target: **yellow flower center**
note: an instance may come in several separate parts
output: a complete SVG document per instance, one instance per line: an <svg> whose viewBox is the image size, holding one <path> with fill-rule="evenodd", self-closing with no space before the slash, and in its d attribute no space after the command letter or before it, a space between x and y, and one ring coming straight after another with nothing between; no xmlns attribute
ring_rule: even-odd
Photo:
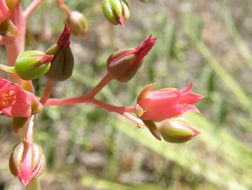
<svg viewBox="0 0 252 190"><path fill-rule="evenodd" d="M15 98L15 94L14 90L10 89L11 90L5 90L2 92L0 92L0 109L6 108L10 106L14 100Z"/></svg>

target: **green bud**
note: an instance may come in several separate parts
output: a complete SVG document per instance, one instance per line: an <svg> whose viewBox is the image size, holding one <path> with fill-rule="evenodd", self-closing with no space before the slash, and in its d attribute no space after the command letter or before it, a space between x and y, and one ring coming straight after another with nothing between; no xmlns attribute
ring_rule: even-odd
<svg viewBox="0 0 252 190"><path fill-rule="evenodd" d="M192 129L192 124L187 120L182 117L179 117L177 118L165 120L158 124L158 128L161 134L161 135L165 141L173 143L183 143L189 140L193 137L199 134L199 131L198 131L193 128Z"/></svg>
<svg viewBox="0 0 252 190"><path fill-rule="evenodd" d="M130 16L130 14L128 6L126 2L127 1L121 0L103 0L101 5L102 7L103 12L105 16L111 23L116 25L119 24L124 25L124 23Z"/></svg>
<svg viewBox="0 0 252 190"><path fill-rule="evenodd" d="M77 36L85 36L88 30L88 23L84 15L77 11L72 11L67 20L67 21L69 25L72 30L72 33Z"/></svg>
<svg viewBox="0 0 252 190"><path fill-rule="evenodd" d="M50 68L51 63L50 63L53 58L53 56L52 55L48 55L41 51L33 50L29 51L26 51L18 55L15 66L15 70L18 76L23 79L26 80L32 80L40 77L44 75Z"/></svg>

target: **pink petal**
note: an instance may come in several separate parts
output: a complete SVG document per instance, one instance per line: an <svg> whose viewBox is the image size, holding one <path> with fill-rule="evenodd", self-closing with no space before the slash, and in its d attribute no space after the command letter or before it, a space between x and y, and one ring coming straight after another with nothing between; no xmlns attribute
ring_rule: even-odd
<svg viewBox="0 0 252 190"><path fill-rule="evenodd" d="M141 100L145 98L149 92L150 91L156 86L156 83L152 83L152 84L147 85L140 93L138 96L137 100L138 104L139 104Z"/></svg>
<svg viewBox="0 0 252 190"><path fill-rule="evenodd" d="M170 118L175 117L182 114L186 112L188 110L183 106L178 104L176 105L168 106L151 109L146 111L141 118L143 120L149 120L160 121L165 119L169 119Z"/></svg>
<svg viewBox="0 0 252 190"><path fill-rule="evenodd" d="M192 91L192 83L191 83L185 88L180 90L180 94L183 95L184 95Z"/></svg>
<svg viewBox="0 0 252 190"><path fill-rule="evenodd" d="M12 117L26 117L24 118L30 117L31 113L31 105L26 103L22 101L18 101L14 103L11 107L11 113L10 113Z"/></svg>
<svg viewBox="0 0 252 190"><path fill-rule="evenodd" d="M199 109L195 106L193 105L186 105L185 107L186 111L190 111L200 113Z"/></svg>
<svg viewBox="0 0 252 190"><path fill-rule="evenodd" d="M191 93L185 94L187 95L183 95L179 98L179 102L182 104L194 104L200 101L201 99L202 101L202 96L198 94L190 92Z"/></svg>
<svg viewBox="0 0 252 190"><path fill-rule="evenodd" d="M138 54L138 59L141 60L148 54L155 44L157 39L158 38L153 38L151 34L147 39L140 43L136 49L135 47L136 51L137 56Z"/></svg>

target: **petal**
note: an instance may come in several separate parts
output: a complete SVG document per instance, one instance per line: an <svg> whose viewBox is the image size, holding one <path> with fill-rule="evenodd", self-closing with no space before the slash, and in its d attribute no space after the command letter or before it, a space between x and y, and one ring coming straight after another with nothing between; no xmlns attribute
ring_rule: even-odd
<svg viewBox="0 0 252 190"><path fill-rule="evenodd" d="M185 95L192 91L192 83L191 83L185 88L180 90L180 94L183 95Z"/></svg>
<svg viewBox="0 0 252 190"><path fill-rule="evenodd" d="M188 110L182 105L177 104L175 105L169 106L157 108L151 109L146 111L141 118L143 120L149 120L160 121L165 119L169 119L170 118L175 117L182 114L186 112Z"/></svg>
<svg viewBox="0 0 252 190"><path fill-rule="evenodd" d="M147 95L149 92L150 91L156 86L156 83L153 83L148 85L140 92L139 96L138 94L137 102L140 103L140 101L144 99Z"/></svg>
<svg viewBox="0 0 252 190"><path fill-rule="evenodd" d="M179 102L182 104L194 104L201 100L202 100L203 97L201 95L194 93L191 92L185 95L183 95L179 98Z"/></svg>
<svg viewBox="0 0 252 190"><path fill-rule="evenodd" d="M12 117L24 117L26 118L31 116L31 105L26 103L22 101L17 101L11 106L11 110L10 113Z"/></svg>

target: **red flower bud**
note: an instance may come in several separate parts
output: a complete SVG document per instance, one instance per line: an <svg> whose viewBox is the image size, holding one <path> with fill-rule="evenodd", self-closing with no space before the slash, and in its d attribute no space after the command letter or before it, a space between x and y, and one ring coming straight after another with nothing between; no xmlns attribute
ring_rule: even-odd
<svg viewBox="0 0 252 190"><path fill-rule="evenodd" d="M9 160L9 165L11 173L16 177L18 177L21 182L26 186L36 177L40 175L43 171L46 162L45 157L41 148L38 144L25 142L22 142L15 146Z"/></svg>
<svg viewBox="0 0 252 190"><path fill-rule="evenodd" d="M108 58L107 63L107 70L111 77L121 82L128 82L135 74L141 66L143 62L144 58L150 51L154 45L156 41L156 39L151 36L141 43L135 48L131 49L120 50L115 52Z"/></svg>

